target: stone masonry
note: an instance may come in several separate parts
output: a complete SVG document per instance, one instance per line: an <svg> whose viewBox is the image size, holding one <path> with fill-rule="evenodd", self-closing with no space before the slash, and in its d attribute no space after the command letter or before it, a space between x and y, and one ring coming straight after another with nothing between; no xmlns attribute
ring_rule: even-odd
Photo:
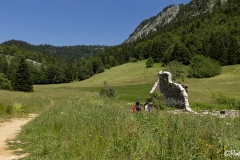
<svg viewBox="0 0 240 160"><path fill-rule="evenodd" d="M169 72L164 71L160 71L158 75L158 78L153 87L150 93L152 93L156 90L159 90L165 97L167 106L174 107L179 109L183 109L188 111L193 112L190 107L189 105L188 98L187 89L186 85L184 88L181 84L173 83L172 80L172 74Z"/></svg>
<svg viewBox="0 0 240 160"><path fill-rule="evenodd" d="M187 113L182 111L188 111L195 114L205 115L209 115L218 116L221 118L230 117L239 117L239 111L237 110L223 110L207 111L209 110L200 111L199 113L192 111L189 105L188 98L188 86L175 83L172 82L172 76L170 72L162 71L160 71L158 75L158 78L153 87L150 93L154 93L152 92L157 91L162 92L165 97L165 101L166 105L172 107L177 108L177 110L173 111L174 114L179 113Z"/></svg>

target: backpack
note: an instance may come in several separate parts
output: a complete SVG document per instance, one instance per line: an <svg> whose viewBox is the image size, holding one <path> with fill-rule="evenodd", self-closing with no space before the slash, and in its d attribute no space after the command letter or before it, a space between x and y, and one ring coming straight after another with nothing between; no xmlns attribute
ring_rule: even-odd
<svg viewBox="0 0 240 160"><path fill-rule="evenodd" d="M136 110L139 111L141 111L141 107L140 106L136 106Z"/></svg>

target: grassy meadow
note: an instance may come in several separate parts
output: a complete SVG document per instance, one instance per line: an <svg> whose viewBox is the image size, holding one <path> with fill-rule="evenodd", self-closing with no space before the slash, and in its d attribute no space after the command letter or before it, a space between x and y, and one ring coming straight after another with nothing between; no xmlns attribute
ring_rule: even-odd
<svg viewBox="0 0 240 160"><path fill-rule="evenodd" d="M24 127L14 142L8 143L11 149L23 148L15 154L27 153L30 155L22 159L61 159L65 160L86 159L176 159L236 159L240 157L232 156L227 157L223 155L226 150L234 150L240 153L240 123L239 118L222 118L211 116L205 116L190 114L173 114L167 110L155 110L151 115L145 112L137 114L132 114L130 110L135 101L139 98L141 103L144 103L155 81L157 80L158 72L163 69L160 64L155 64L153 68L145 68L146 61L141 61L137 63L130 63L112 68L81 82L74 82L66 84L44 85L34 85L34 93L28 93L4 91L0 90L0 119L1 121L14 117L26 117L28 113L37 113L40 115ZM189 98L190 106L193 110L206 109L205 107L213 106L214 108L231 107L226 105L218 105L213 102L212 95L220 93L232 98L239 100L240 94L240 65L223 67L223 73L216 77L205 79L186 79L185 82L189 87ZM104 81L117 89L118 97L114 98L103 98L98 95L103 86Z"/></svg>

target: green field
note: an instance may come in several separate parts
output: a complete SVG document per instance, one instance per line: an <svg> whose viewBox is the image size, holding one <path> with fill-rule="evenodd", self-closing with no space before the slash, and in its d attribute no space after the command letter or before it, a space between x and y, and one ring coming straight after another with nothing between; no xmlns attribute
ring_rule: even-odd
<svg viewBox="0 0 240 160"><path fill-rule="evenodd" d="M28 93L4 91L0 90L0 116L1 120L7 119L13 117L25 117L30 113L38 113L40 115L24 127L17 138L15 143L9 144L12 149L23 148L22 152L16 152L16 154L27 152L29 156L22 159L61 159L63 160L70 159L149 159L226 159L231 157L224 157L224 151L231 150L240 151L239 141L240 123L239 118L226 118L222 119L214 116L205 116L184 114L178 115L174 115L166 110L154 110L153 115L143 112L134 116L130 111L133 104L139 98L141 103L144 103L155 81L157 80L158 72L163 69L160 64L155 64L153 68L145 68L146 61L141 61L137 63L130 63L112 68L81 82L74 82L66 84L42 85L34 85L34 93ZM190 106L194 110L198 110L195 104L212 105L217 109L218 105L212 103L212 95L220 93L240 101L240 65L222 67L223 73L216 77L204 79L186 79L185 82L189 87L189 98ZM103 86L104 81L117 89L118 97L114 98L103 98L98 95ZM240 157L232 157L236 159Z"/></svg>

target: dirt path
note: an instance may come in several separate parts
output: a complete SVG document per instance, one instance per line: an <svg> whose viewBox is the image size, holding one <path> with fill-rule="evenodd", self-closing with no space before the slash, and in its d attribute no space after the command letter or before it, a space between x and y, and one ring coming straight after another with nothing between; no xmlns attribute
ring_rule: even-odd
<svg viewBox="0 0 240 160"><path fill-rule="evenodd" d="M13 119L9 122L0 123L0 160L11 160L20 158L24 156L26 155L24 155L18 156L14 155L12 150L7 150L7 145L6 140L15 138L17 134L21 129L21 126L25 125L25 124L37 116L35 114L31 114L28 116L30 117L25 119L21 118L15 118Z"/></svg>

